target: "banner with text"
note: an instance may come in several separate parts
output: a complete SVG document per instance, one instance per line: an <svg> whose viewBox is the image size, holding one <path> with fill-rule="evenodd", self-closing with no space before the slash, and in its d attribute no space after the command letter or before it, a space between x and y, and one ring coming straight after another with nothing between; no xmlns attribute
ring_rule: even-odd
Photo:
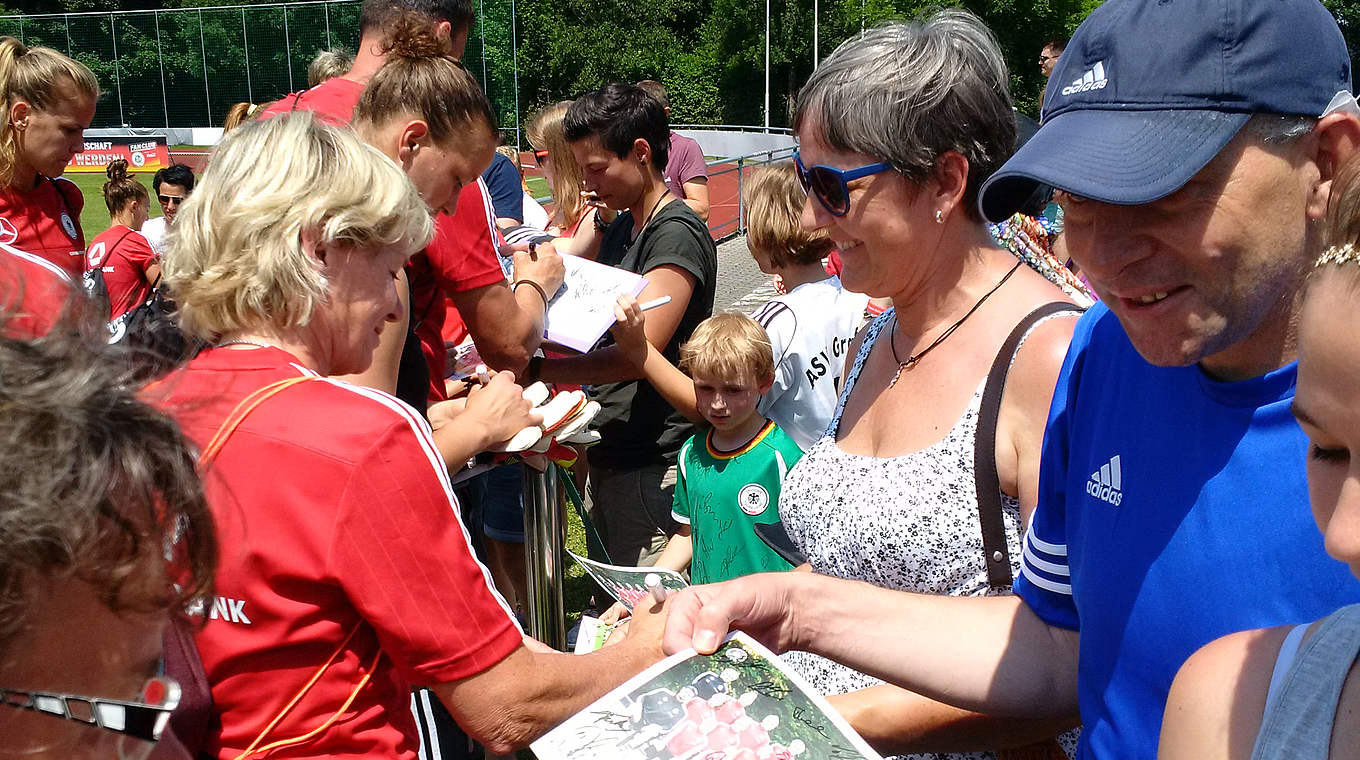
<svg viewBox="0 0 1360 760"><path fill-rule="evenodd" d="M128 161L129 172L155 172L170 165L167 141L164 135L149 136L96 138L84 140L84 150L74 155L65 172L104 172L107 165L116 159L124 159Z"/></svg>

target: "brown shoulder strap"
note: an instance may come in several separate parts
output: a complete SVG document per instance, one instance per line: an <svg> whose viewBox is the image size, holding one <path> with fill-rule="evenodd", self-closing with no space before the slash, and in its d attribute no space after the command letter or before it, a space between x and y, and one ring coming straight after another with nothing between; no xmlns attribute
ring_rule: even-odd
<svg viewBox="0 0 1360 760"><path fill-rule="evenodd" d="M1032 311L1017 324L997 354L988 374L981 402L975 437L974 475L979 517L983 541L984 560L987 568L989 585L997 589L1010 589L1013 579L1005 534L999 478L995 459L997 426L1001 402L1009 369L1021 342L1034 325L1052 315L1067 312L1080 313L1083 309L1069 302L1050 302Z"/></svg>

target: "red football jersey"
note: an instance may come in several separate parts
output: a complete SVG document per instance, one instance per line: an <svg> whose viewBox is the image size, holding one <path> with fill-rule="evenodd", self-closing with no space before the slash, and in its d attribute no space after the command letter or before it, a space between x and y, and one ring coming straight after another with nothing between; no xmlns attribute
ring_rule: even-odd
<svg viewBox="0 0 1360 760"><path fill-rule="evenodd" d="M108 292L110 307L109 321L115 319L128 310L145 302L150 295L151 283L146 274L147 269L158 260L146 237L124 225L114 225L93 240L87 252L86 271L101 269Z"/></svg>
<svg viewBox="0 0 1360 760"><path fill-rule="evenodd" d="M308 110L316 112L324 122L340 125L348 125L352 120L355 107L365 87L364 84L340 77L333 77L310 89L289 94L267 107L259 119L300 110Z"/></svg>
<svg viewBox="0 0 1360 760"><path fill-rule="evenodd" d="M40 176L35 187L22 191L13 187L0 189L0 242L39 256L53 263L74 279L79 278L84 270L85 243L79 220L84 201L83 196L75 184L63 178L50 179Z"/></svg>
<svg viewBox="0 0 1360 760"><path fill-rule="evenodd" d="M43 258L0 242L0 323L6 336L24 338L36 337L47 334L57 322L68 300L77 294L73 281L62 269Z"/></svg>
<svg viewBox="0 0 1360 760"><path fill-rule="evenodd" d="M447 294L479 288L504 280L493 236L497 235L490 198L480 177L477 182L463 188L459 195L454 215L437 214L434 240L426 249L412 258L408 271L412 292L414 327L430 370L430 401L445 399L443 380L447 372L445 319L456 319L462 331L452 331L458 344L467 333L460 317L446 300Z"/></svg>
<svg viewBox="0 0 1360 760"><path fill-rule="evenodd" d="M424 419L386 393L320 377L284 390L249 413L206 471L205 484L221 547L214 605L196 638L222 727L214 752L223 759L238 756L337 649L340 654L312 689L266 738L262 745L304 735L336 713L366 672L373 676L339 720L312 739L271 752L270 757L349 756L415 758L418 741L409 705L411 687L455 681L486 670L521 645L521 632L473 554L446 471ZM199 447L206 445L244 396L276 380L313 374L280 349L206 349L179 373L149 390Z"/></svg>

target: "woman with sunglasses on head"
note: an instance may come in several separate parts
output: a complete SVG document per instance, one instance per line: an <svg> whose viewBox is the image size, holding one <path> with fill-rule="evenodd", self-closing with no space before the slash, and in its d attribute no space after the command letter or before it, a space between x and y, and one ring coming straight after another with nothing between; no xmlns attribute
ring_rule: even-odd
<svg viewBox="0 0 1360 760"><path fill-rule="evenodd" d="M101 325L68 317L40 338L0 317L0 530L0 759L105 760L112 758L189 757L163 730L180 697L180 686L161 675L162 635L168 621L191 605L209 603L218 544L189 447L175 423L137 398L136 384L121 374Z"/></svg>
<svg viewBox="0 0 1360 760"><path fill-rule="evenodd" d="M1360 605L1351 605L1313 623L1245 631L1210 642L1184 663L1174 680L1166 705L1158 755L1163 760L1270 760L1287 757L1314 760L1356 760L1360 753ZM1326 553L1360 577L1360 419L1360 324L1353 318L1360 301L1360 158L1352 158L1332 182L1323 236L1328 247L1317 260L1304 293L1298 331L1298 379L1292 412L1309 438L1306 469L1312 513L1323 535ZM1301 504L1281 504L1283 509L1303 509Z"/></svg>
<svg viewBox="0 0 1360 760"><path fill-rule="evenodd" d="M590 202L582 191L584 172L573 156L566 139L563 125L566 113L572 101L562 101L542 110L527 127L526 136L534 151L535 161L550 185L554 202L553 214L550 222L553 233L567 241L559 241L558 246L562 251L592 258L597 254L603 231L613 219L615 213L597 202Z"/></svg>
<svg viewBox="0 0 1360 760"><path fill-rule="evenodd" d="M128 174L126 159L116 159L105 169L109 180L103 187L104 200L111 215L111 227L93 240L87 252L87 271L98 271L107 295L109 310L107 319L112 320L146 301L160 277L159 259L140 231L148 216L149 196L144 186Z"/></svg>
<svg viewBox="0 0 1360 760"><path fill-rule="evenodd" d="M73 182L60 178L73 156L84 148L83 133L92 120L99 91L97 80L87 67L50 48L29 47L9 36L0 38L0 91L6 111L0 122L0 242L46 259L76 279L84 270L85 240L79 223L84 198Z"/></svg>
<svg viewBox="0 0 1360 760"><path fill-rule="evenodd" d="M977 188L1010 154L1016 138L1007 71L993 34L965 10L941 10L917 22L886 24L841 45L812 75L797 97L795 164L808 192L802 224L827 233L841 254L844 289L891 300L893 306L862 330L846 351L839 402L826 431L787 476L778 507L788 533L816 572L929 594L984 595L1007 593L1019 563L1020 532L1037 499L1039 453L1049 404L1077 314L1062 292L992 242L976 207ZM892 687L880 686L832 700L858 730L885 752L986 750L1023 745L1053 736L1068 725L971 715ZM882 681L800 651L786 656L823 693L840 694L875 686ZM982 752L948 757L990 757Z"/></svg>

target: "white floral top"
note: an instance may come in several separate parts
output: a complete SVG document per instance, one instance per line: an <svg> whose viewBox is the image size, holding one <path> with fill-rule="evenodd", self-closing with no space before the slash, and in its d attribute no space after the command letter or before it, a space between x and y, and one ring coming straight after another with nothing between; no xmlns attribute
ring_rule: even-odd
<svg viewBox="0 0 1360 760"><path fill-rule="evenodd" d="M893 318L890 310L871 323L847 378L829 427L786 477L778 507L787 532L817 572L900 590L952 596L979 596L1003 593L988 586L974 475L974 442L985 377L964 413L943 439L921 450L893 457L848 454L835 443L844 406L876 340ZM783 657L824 694L838 694L876 685L882 681L808 652L791 652ZM1017 499L1001 494L1006 540L1013 573L1019 573L1021 523ZM909 755L914 760L968 760L996 757L991 753ZM1075 739L1067 750L1075 755ZM904 632L904 645L909 645L909 634Z"/></svg>

